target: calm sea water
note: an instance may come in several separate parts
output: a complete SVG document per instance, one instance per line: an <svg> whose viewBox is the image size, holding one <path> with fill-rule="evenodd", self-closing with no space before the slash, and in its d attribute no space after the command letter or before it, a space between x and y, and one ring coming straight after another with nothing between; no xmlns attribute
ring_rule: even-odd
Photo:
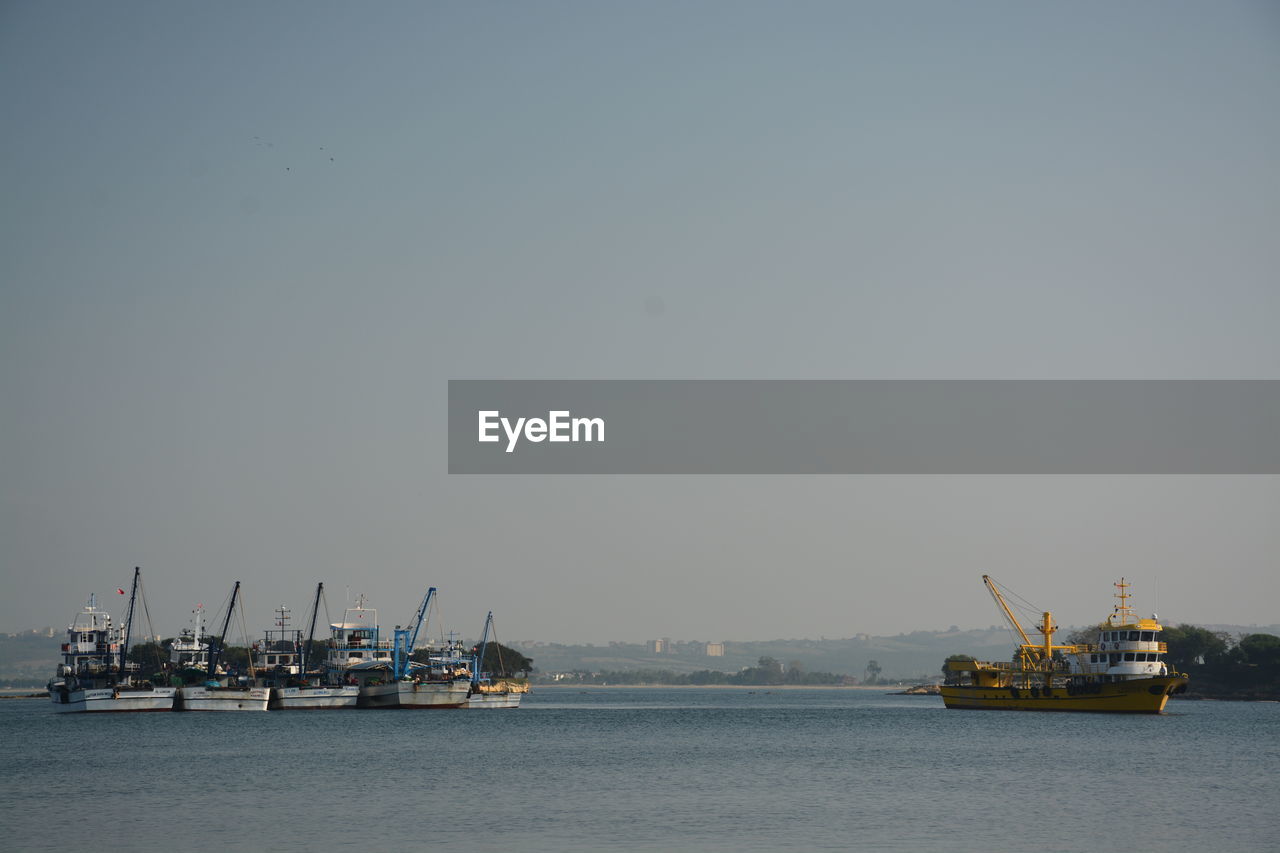
<svg viewBox="0 0 1280 853"><path fill-rule="evenodd" d="M1274 851L1280 848L1280 704L1181 701L1159 717L946 711L938 698L889 696L865 690L539 689L516 711L363 711L221 714L55 715L44 700L0 701L4 772L0 784L0 846L7 850L331 850L588 851L1019 850L1096 852L1101 849Z"/></svg>

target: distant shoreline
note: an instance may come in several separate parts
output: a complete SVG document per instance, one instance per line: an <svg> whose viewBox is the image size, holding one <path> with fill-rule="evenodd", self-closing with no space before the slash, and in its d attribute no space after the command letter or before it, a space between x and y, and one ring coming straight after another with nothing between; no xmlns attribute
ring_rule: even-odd
<svg viewBox="0 0 1280 853"><path fill-rule="evenodd" d="M895 688L900 690L912 685L752 685L710 684L704 685L684 684L620 683L622 682L605 684L531 684L531 690L581 690L623 688L636 689L665 689L672 690L705 689L747 691L820 690L854 690L891 691Z"/></svg>

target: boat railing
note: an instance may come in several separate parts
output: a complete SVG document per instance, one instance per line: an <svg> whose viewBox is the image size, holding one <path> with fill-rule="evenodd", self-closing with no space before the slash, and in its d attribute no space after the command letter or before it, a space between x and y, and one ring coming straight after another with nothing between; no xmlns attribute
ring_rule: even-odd
<svg viewBox="0 0 1280 853"><path fill-rule="evenodd" d="M1097 644L1080 644L1075 647L1075 654L1100 652L1133 651L1151 651L1148 647L1153 643L1142 641L1120 641L1101 645ZM1154 643L1157 653L1168 653L1168 644L1164 642Z"/></svg>
<svg viewBox="0 0 1280 853"><path fill-rule="evenodd" d="M328 644L328 648L371 649L392 649L392 640L380 639L376 641L366 638L349 638L345 640L335 640L331 639Z"/></svg>

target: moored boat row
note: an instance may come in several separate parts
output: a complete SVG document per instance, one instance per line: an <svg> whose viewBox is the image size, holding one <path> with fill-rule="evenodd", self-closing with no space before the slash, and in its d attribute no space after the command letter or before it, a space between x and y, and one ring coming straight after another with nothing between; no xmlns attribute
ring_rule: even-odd
<svg viewBox="0 0 1280 853"><path fill-rule="evenodd" d="M289 625L289 608L278 608L275 627L250 648L247 660L238 666L227 663L225 639L240 600L240 583L235 583L219 635L205 634L203 605L193 611L192 624L169 644L169 657L149 679L139 677L139 663L129 661L128 650L135 603L140 593L140 571L136 569L128 616L123 626L118 628L92 598L68 627L68 642L62 646L63 661L47 688L56 711L222 711L372 708L516 708L527 687L522 681L492 681L481 667L492 624L491 612L486 620L482 642L469 651L454 638L418 650L417 639L435 596L435 587L428 590L410 628L396 627L390 638L383 636L374 610L360 597L355 606L347 608L341 621L332 623L322 659L316 661L315 627L323 597L323 583L317 586L307 639Z"/></svg>

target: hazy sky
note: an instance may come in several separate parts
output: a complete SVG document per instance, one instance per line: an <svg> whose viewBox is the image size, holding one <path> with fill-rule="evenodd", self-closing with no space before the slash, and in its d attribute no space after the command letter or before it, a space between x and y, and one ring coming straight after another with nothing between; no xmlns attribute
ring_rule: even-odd
<svg viewBox="0 0 1280 853"><path fill-rule="evenodd" d="M439 586L445 626L473 636L493 608L501 638L570 641L835 637L998 622L979 577L986 571L1070 625L1107 615L1114 578L1134 578L1139 609L1176 621L1274 624L1280 589L1280 477L451 477L446 474L445 397L448 378L1280 378L1280 13L1274 3L580 2L487 3L5 2L0 8L0 472L0 630L66 625L89 592L111 592L142 565L157 631L176 633L196 601L219 602L242 579L251 627L264 629L281 601L302 612L318 579L327 583L331 608L364 591L389 623L407 620L428 584Z"/></svg>

